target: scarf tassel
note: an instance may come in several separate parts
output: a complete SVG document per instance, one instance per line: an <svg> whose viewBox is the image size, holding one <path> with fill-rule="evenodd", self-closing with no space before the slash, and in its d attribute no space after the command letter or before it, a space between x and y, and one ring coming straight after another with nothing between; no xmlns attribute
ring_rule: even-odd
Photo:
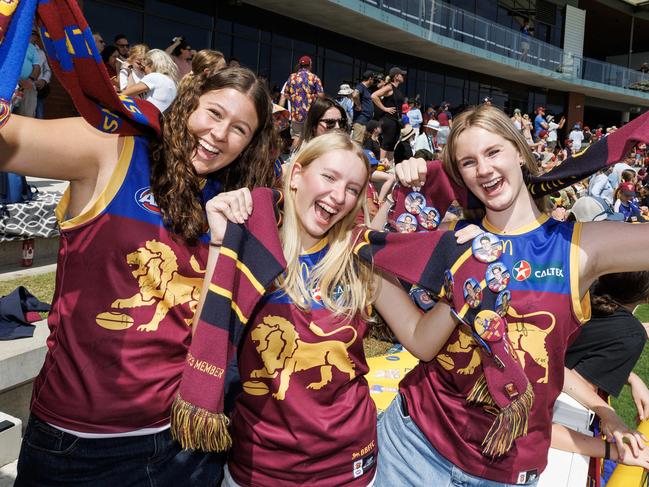
<svg viewBox="0 0 649 487"><path fill-rule="evenodd" d="M230 419L222 412L212 412L194 405L184 400L178 395L173 402L171 416L171 433L173 438L178 441L184 449L200 450L206 452L220 452L228 450L233 445L228 429Z"/></svg>
<svg viewBox="0 0 649 487"><path fill-rule="evenodd" d="M525 392L515 399L507 406L503 408L498 408L488 390L486 378L483 373L477 381L467 399L467 403L486 406L495 413L496 417L482 444L483 448L482 454L491 457L498 457L508 452L517 438L527 434L529 416L534 400L534 392L529 382Z"/></svg>

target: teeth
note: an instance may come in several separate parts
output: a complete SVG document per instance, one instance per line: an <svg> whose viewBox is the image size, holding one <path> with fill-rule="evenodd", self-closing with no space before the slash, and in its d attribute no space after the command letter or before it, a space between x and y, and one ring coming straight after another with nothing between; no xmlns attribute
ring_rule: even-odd
<svg viewBox="0 0 649 487"><path fill-rule="evenodd" d="M491 189L501 182L502 178L498 178L496 179L491 181L487 183L482 184L482 187L485 189Z"/></svg>
<svg viewBox="0 0 649 487"><path fill-rule="evenodd" d="M219 149L216 147L209 144L202 139L199 139L199 143L202 147L208 151L216 154L220 153Z"/></svg>
<svg viewBox="0 0 649 487"><path fill-rule="evenodd" d="M337 214L339 212L338 211L322 202L318 202L317 204L325 211L330 214L333 215Z"/></svg>

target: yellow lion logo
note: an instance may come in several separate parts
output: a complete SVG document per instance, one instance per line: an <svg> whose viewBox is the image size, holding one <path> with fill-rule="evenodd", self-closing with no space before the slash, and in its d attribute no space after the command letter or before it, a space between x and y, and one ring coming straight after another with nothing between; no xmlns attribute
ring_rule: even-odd
<svg viewBox="0 0 649 487"><path fill-rule="evenodd" d="M131 272L139 284L139 292L132 297L115 300L110 307L114 309L136 308L155 305L155 311L152 318L148 323L138 325L138 331L156 331L160 323L166 316L171 308L187 303L194 314L198 301L203 279L183 276L178 273L178 266L177 259L172 249L166 244L152 240L146 242L144 246L127 255L126 261L128 265L136 268ZM108 329L117 330L130 328L134 324L134 320L124 313L105 312L97 315L96 320L98 325ZM194 256L190 258L191 267L198 273L205 273L200 268ZM186 319L187 325L191 323L192 319Z"/></svg>
<svg viewBox="0 0 649 487"><path fill-rule="evenodd" d="M507 315L514 319L509 320L507 333L516 354L522 366L525 367L527 354L531 357L534 362L545 370L544 376L538 379L536 383L548 383L549 359L545 341L556 325L556 319L553 314L545 311L532 312L523 316L517 313L511 305ZM467 366L458 370L458 374L471 375L481 363L477 342L473 338L469 328L461 324L459 329L458 340L447 345L445 353L441 353L435 358L445 370L452 370L455 366L453 358L446 354L471 353L471 357ZM542 329L523 320L534 316L547 316L551 320L548 328Z"/></svg>
<svg viewBox="0 0 649 487"><path fill-rule="evenodd" d="M294 372L304 371L316 367L320 369L321 381L308 384L307 389L320 389L332 381L332 367L336 367L340 371L349 375L350 380L354 378L355 365L349 357L347 350L357 339L357 332L352 326L346 325L327 333L311 321L309 328L317 337L328 337L345 330L351 330L353 337L347 342L332 340L321 341L317 343L308 343L301 340L293 324L281 317L275 316L266 316L261 323L254 328L251 333L252 340L257 343L256 349L262 360L264 368L251 371L251 378L276 378L279 372L280 382L277 392L271 394L275 399L284 400L291 376Z"/></svg>

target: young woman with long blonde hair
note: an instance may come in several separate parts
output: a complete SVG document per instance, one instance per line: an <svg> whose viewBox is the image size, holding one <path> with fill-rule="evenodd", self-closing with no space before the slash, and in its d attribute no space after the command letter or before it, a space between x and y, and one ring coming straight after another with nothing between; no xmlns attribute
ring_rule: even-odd
<svg viewBox="0 0 649 487"><path fill-rule="evenodd" d="M368 331L369 307L372 303L385 315L401 342L421 359L430 361L453 327L442 329L434 325L438 317L449 313L448 306L441 304L423 316L397 282L376 276L371 268L359 262L353 254L355 239L353 230L360 212L366 214L366 193L370 165L362 149L345 134L334 132L313 138L296 153L285 175L283 219L279 234L287 264L285 272L261 301L250 318L239 348L238 365L243 388L231 417L231 433L233 440L224 487L261 485L372 486L377 460L376 411L364 376L368 370L363 349L363 338ZM227 219L241 224L253 211L250 193L243 189L219 195L207 204L212 241L217 244L222 240ZM218 248L212 247L205 281L208 286L218 255Z"/></svg>

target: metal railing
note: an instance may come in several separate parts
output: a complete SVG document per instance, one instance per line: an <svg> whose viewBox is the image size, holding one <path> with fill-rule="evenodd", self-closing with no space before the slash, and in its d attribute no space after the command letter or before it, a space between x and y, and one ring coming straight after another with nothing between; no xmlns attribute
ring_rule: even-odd
<svg viewBox="0 0 649 487"><path fill-rule="evenodd" d="M581 79L618 87L649 91L649 74L644 73L621 66L577 55L509 28L502 26L464 10L452 6L439 0L360 0L366 3L404 19L423 28L431 38L433 33L480 48L499 55L561 74L568 81L572 79Z"/></svg>

